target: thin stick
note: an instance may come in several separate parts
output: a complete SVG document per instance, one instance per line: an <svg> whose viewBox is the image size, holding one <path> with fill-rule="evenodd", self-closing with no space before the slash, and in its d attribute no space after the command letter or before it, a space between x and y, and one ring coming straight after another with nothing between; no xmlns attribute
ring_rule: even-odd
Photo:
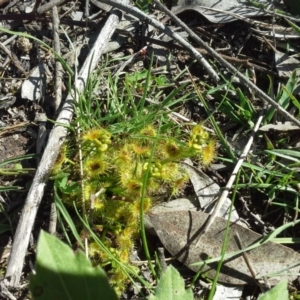
<svg viewBox="0 0 300 300"><path fill-rule="evenodd" d="M85 17L88 18L89 16L89 0L85 0Z"/></svg>
<svg viewBox="0 0 300 300"><path fill-rule="evenodd" d="M55 91L54 108L56 113L58 113L62 98L62 82L63 68L61 64L58 60L56 60L55 65L55 85L54 87ZM59 18L58 13L57 6L52 7L53 30L53 39L54 43L53 47L55 52L59 55L61 54L60 50L59 29ZM48 230L50 234L54 235L56 234L57 220L57 212L55 203L53 202L51 205L50 210L50 214Z"/></svg>
<svg viewBox="0 0 300 300"><path fill-rule="evenodd" d="M57 123L52 130L49 140L38 168L34 179L28 194L24 208L15 234L14 241L5 277L8 285L15 287L19 285L20 278L30 236L38 208L40 204L44 191L45 187L53 166L57 158L60 148L64 141L67 135L67 128L73 116L73 96L69 94L57 119ZM110 39L120 19L121 11L113 10L105 25L101 31L82 68L75 82L73 92L83 92L84 86L91 71L95 69L106 45Z"/></svg>
<svg viewBox="0 0 300 300"><path fill-rule="evenodd" d="M196 58L199 63L205 68L211 78L217 83L220 79L216 72L214 71L204 57L192 46L179 35L169 28L160 22L149 16L141 11L137 8L129 5L127 5L122 2L107 0L103 0L100 2L96 0L91 0L92 3L99 7L105 3L109 4L126 12L138 18L143 21L147 21L151 25L160 30L169 36L183 46L190 52L192 56Z"/></svg>
<svg viewBox="0 0 300 300"><path fill-rule="evenodd" d="M238 172L245 158L246 158L254 140L254 137L259 128L264 116L262 112L258 119L251 135L234 169L231 176L228 181L225 188L220 197L213 212L209 217L203 229L200 234L200 237L197 243L198 244L201 240L201 236L206 233L211 225L214 221L217 216L219 211L223 205L236 178Z"/></svg>
<svg viewBox="0 0 300 300"><path fill-rule="evenodd" d="M57 222L57 211L55 203L51 203L50 211L50 215L49 222L48 230L50 234L54 235L56 234Z"/></svg>
<svg viewBox="0 0 300 300"><path fill-rule="evenodd" d="M257 273L252 265L248 256L246 252L242 252L244 253L242 254L245 262L254 281L256 281L256 275ZM242 250L244 247L244 245L243 245L239 235L238 232L235 232L234 235L234 237L237 243L239 250Z"/></svg>
<svg viewBox="0 0 300 300"><path fill-rule="evenodd" d="M58 110L61 104L62 94L62 81L63 69L61 63L56 58L55 67L55 93L54 108L57 113L59 111ZM53 47L55 52L59 55L60 55L60 50L59 29L59 18L58 14L57 5L52 8L53 29L53 37L54 45Z"/></svg>
<svg viewBox="0 0 300 300"><path fill-rule="evenodd" d="M266 292L266 289L264 285L256 279L257 273L247 254L247 252L243 252L243 258L250 272L252 277L255 282L256 283L257 283L261 290L261 292ZM244 246L242 242L238 233L239 232L235 232L234 237L236 241L240 251L241 250L245 247ZM270 286L270 284L267 285Z"/></svg>
<svg viewBox="0 0 300 300"><path fill-rule="evenodd" d="M64 2L66 1L64 0L53 0L43 5L38 8L37 7L37 12L38 14L42 14L46 12L52 8L52 7L57 6L63 3Z"/></svg>
<svg viewBox="0 0 300 300"><path fill-rule="evenodd" d="M19 70L20 71L26 76L28 75L28 72L25 71L21 63L16 55L5 46L1 43L0 44L0 48L8 55L12 62Z"/></svg>

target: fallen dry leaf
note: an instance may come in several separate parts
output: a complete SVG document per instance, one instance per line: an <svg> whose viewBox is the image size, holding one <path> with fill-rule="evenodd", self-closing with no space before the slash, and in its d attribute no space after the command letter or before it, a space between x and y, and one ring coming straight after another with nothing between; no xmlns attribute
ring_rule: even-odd
<svg viewBox="0 0 300 300"><path fill-rule="evenodd" d="M212 225L206 234L201 237L201 242L196 246L198 236L209 215L203 212L185 211L175 211L162 213L150 213L148 216L158 236L166 249L180 261L192 270L196 271L200 270L198 266L189 266L192 264L210 258L216 257L220 255L225 233L226 224L226 220L218 217ZM299 266L295 267L296 264L300 265L300 254L287 247L277 244L271 242L267 242L259 247L247 252L248 258L256 273L256 277L278 272L286 268L293 266L293 268L286 270L279 275L273 277L268 280L271 284L275 284L281 279L286 278L293 281L297 276ZM243 258L242 253L224 262L218 282L239 285L255 283ZM226 253L229 253L241 250L236 241L234 233L238 233L244 249L262 238L262 236L252 231L237 224L230 224L230 236ZM217 262L203 266L202 274L212 279L216 273Z"/></svg>
<svg viewBox="0 0 300 300"><path fill-rule="evenodd" d="M202 7L209 7L223 11L227 11L238 14L244 17L252 17L256 16L267 15L265 11L257 9L256 7L249 5L248 1L232 0L223 1L217 0L192 0L188 1L184 0L177 0L176 5L172 7L172 12L176 14L179 13L190 10L193 10L198 12L207 18L210 22L221 23L231 22L236 20L235 18L222 12L216 12L208 10Z"/></svg>
<svg viewBox="0 0 300 300"><path fill-rule="evenodd" d="M275 58L276 66L278 73L279 77L284 78L288 77L289 78L292 74L296 70L298 76L299 74L300 61L297 59L285 53L284 53L277 51L275 53Z"/></svg>
<svg viewBox="0 0 300 300"><path fill-rule="evenodd" d="M31 72L27 79L23 82L21 90L21 97L28 100L33 101L37 101L44 95L46 87L45 84L45 65L42 61L42 63L38 64Z"/></svg>

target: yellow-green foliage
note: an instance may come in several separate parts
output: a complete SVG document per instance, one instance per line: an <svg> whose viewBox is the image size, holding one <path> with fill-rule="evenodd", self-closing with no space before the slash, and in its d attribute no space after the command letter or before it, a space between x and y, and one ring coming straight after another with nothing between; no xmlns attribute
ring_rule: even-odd
<svg viewBox="0 0 300 300"><path fill-rule="evenodd" d="M189 137L182 136L177 139L162 133L158 133L156 127L151 125L146 127L136 134L128 137L112 136L109 131L103 128L93 128L82 134L81 145L83 160L83 184L84 190L76 189L67 195L61 195L64 202L73 205L73 201L77 202L79 208L82 204L88 214L92 211L93 229L108 249L114 254L115 258L125 265L130 263L129 257L134 245L134 241L138 234L142 194L144 198L143 212L147 212L158 195L161 200L178 195L182 192L188 180L188 176L180 164L180 160L189 157L196 157L205 166L209 165L215 157L216 142L200 124L193 127ZM89 246L89 254L95 263L99 263L103 266L110 265L111 281L120 292L126 282L126 277L119 266L111 261L108 255L100 250L96 243L91 242ZM78 156L76 152L73 157L66 158L66 149L64 148L54 169L57 175L59 167L70 173L68 181L80 182L79 169L78 164L70 164L71 161L78 161Z"/></svg>
<svg viewBox="0 0 300 300"><path fill-rule="evenodd" d="M289 297L290 300L300 300L300 294L297 290L296 292L291 293Z"/></svg>

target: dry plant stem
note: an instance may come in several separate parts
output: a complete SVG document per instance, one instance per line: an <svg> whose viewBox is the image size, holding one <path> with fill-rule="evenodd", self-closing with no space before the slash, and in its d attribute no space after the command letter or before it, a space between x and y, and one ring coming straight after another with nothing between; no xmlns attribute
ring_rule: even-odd
<svg viewBox="0 0 300 300"><path fill-rule="evenodd" d="M247 156L249 152L254 139L254 137L259 128L264 116L263 113L261 113L256 123L252 133L238 161L237 162L232 174L227 183L220 197L217 202L216 206L213 211L213 212L208 219L203 229L200 234L200 237L197 243L198 245L201 240L201 236L207 232L217 216L219 211L223 205L236 178L238 172L244 160Z"/></svg>
<svg viewBox="0 0 300 300"><path fill-rule="evenodd" d="M61 104L62 96L62 84L63 68L60 62L56 59L55 66L55 93L54 106L55 112L58 112L58 110ZM57 9L57 5L52 8L53 29L53 35L54 45L53 47L55 52L59 55L60 55L60 50L59 29L59 18Z"/></svg>
<svg viewBox="0 0 300 300"><path fill-rule="evenodd" d="M55 85L54 87L55 91L54 108L56 113L58 113L62 98L62 84L63 68L60 62L56 59L55 66ZM60 55L60 48L59 33L58 35L59 29L59 18L57 9L57 5L52 8L53 30L53 39L54 43L53 47L55 52L59 55ZM48 229L49 233L53 235L56 233L57 221L57 212L55 203L52 203L51 205L49 223Z"/></svg>
<svg viewBox="0 0 300 300"><path fill-rule="evenodd" d="M254 281L255 279L257 274L252 265L246 252L243 252L243 257L246 264L253 278ZM242 250L244 246L243 247L242 242L238 233L239 232L235 232L235 236L234 237L236 240L237 244L239 248L239 250Z"/></svg>
<svg viewBox="0 0 300 300"><path fill-rule="evenodd" d="M109 4L126 12L136 17L142 21L147 21L151 25L163 32L169 36L183 46L190 52L192 56L196 58L199 63L205 68L211 78L217 83L220 79L219 77L202 55L193 47L186 41L180 36L173 31L168 27L153 18L150 17L146 14L141 11L137 8L129 5L124 4L123 1L102 0L101 2L95 0L91 0L91 2L99 7L104 3Z"/></svg>
<svg viewBox="0 0 300 300"><path fill-rule="evenodd" d="M89 16L89 0L85 0L85 17L88 18Z"/></svg>
<svg viewBox="0 0 300 300"><path fill-rule="evenodd" d="M57 211L55 203L51 203L50 214L48 230L50 234L54 235L56 234L57 222Z"/></svg>
<svg viewBox="0 0 300 300"><path fill-rule="evenodd" d="M57 119L57 123L52 130L40 164L37 170L26 200L15 235L12 249L5 276L10 286L17 287L19 283L25 256L29 240L36 214L44 192L45 187L53 166L59 153L60 148L64 141L67 135L67 126L69 125L73 115L73 96L69 94ZM75 81L73 92L82 92L90 72L94 70L98 63L103 51L105 48L119 22L121 13L117 10L113 10L110 16L105 24L79 73L78 77Z"/></svg>
<svg viewBox="0 0 300 300"><path fill-rule="evenodd" d="M231 64L226 61L226 60L210 47L199 37L182 22L170 11L160 3L156 0L154 1L162 11L169 15L176 23L187 31L194 40L222 65L227 68L237 77L242 81L245 86L251 88L256 94L258 96L262 99L267 102L275 108L285 117L292 122L296 123L300 128L300 121L290 114L276 102L250 81L242 74Z"/></svg>
<svg viewBox="0 0 300 300"><path fill-rule="evenodd" d="M161 267L161 271L164 272L166 270L167 266L165 255L164 253L165 249L162 247L158 247L157 249L157 253L159 261L159 263Z"/></svg>
<svg viewBox="0 0 300 300"><path fill-rule="evenodd" d="M5 40L5 41L1 44L5 46L9 44L11 43L9 42L11 42L18 37L16 36L18 35L14 35L10 37Z"/></svg>
<svg viewBox="0 0 300 300"><path fill-rule="evenodd" d="M128 60L127 60L123 63L122 64L114 75L115 77L119 76L119 75L124 69L124 68L134 61L138 56L143 55L141 54L144 49L146 51L148 46L144 46L142 49L130 56Z"/></svg>
<svg viewBox="0 0 300 300"><path fill-rule="evenodd" d="M38 125L32 122L21 122L21 123L14 125L9 126L2 130L0 130L0 136L4 135L11 131L15 131L13 130L23 127L27 127L31 125Z"/></svg>
<svg viewBox="0 0 300 300"><path fill-rule="evenodd" d="M21 64L19 60L16 55L5 46L1 43L0 42L0 47L9 57L15 66L16 67L23 73L23 75L27 76L28 74L24 69Z"/></svg>
<svg viewBox="0 0 300 300"><path fill-rule="evenodd" d="M10 293L8 289L5 285L4 281L1 281L0 284L0 296L2 297L1 299L13 300L17 300L18 299L14 297L13 294Z"/></svg>
<svg viewBox="0 0 300 300"><path fill-rule="evenodd" d="M111 6L106 4L102 3L104 1L101 1L101 3L97 1L93 0L90 0L91 2L102 10L105 11L109 11L111 8ZM127 5L127 3L124 3L124 5ZM98 3L95 3L96 2Z"/></svg>
<svg viewBox="0 0 300 300"><path fill-rule="evenodd" d="M44 147L46 143L48 134L46 126L47 122L47 117L45 113L37 113L34 120L38 125L38 132L36 144L36 153L39 155L41 154ZM40 160L39 156L38 157L36 161L37 161L37 165L39 164Z"/></svg>
<svg viewBox="0 0 300 300"><path fill-rule="evenodd" d="M7 12L8 10L19 2L18 0L12 0L14 1L10 1L10 2L3 10L3 14L7 14Z"/></svg>
<svg viewBox="0 0 300 300"><path fill-rule="evenodd" d="M257 280L256 279L257 273L254 268L253 264L250 260L249 257L246 252L243 252L243 258L253 278L254 282L256 282L260 288L261 290L261 292L266 292L266 290L264 286ZM236 231L234 237L240 250L242 250L244 247L244 245L243 245L239 235Z"/></svg>
<svg viewBox="0 0 300 300"><path fill-rule="evenodd" d="M57 6L58 6L64 2L66 1L64 0L53 0L41 6L37 9L37 13L40 14L42 14L46 12L52 8L52 7Z"/></svg>

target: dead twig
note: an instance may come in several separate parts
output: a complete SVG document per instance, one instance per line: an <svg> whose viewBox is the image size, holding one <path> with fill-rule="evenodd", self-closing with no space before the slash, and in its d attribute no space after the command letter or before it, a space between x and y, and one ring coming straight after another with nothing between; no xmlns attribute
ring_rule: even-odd
<svg viewBox="0 0 300 300"><path fill-rule="evenodd" d="M221 195L218 200L216 205L212 213L207 220L206 224L205 224L203 229L200 234L200 237L197 243L197 245L201 242L201 238L209 229L211 225L215 220L216 216L217 217L220 210L224 204L229 193L240 169L251 148L252 144L254 140L254 137L259 128L264 116L263 109L257 121L250 137L239 159L236 164L231 176L230 177Z"/></svg>
<svg viewBox="0 0 300 300"><path fill-rule="evenodd" d="M37 8L37 12L38 14L42 14L48 11L55 6L58 6L64 2L66 1L64 0L53 0Z"/></svg>
<svg viewBox="0 0 300 300"><path fill-rule="evenodd" d="M54 108L57 113L59 108L60 107L62 96L62 82L63 68L60 62L56 58L55 67L55 93ZM60 46L59 33L58 35L59 29L59 17L58 15L57 6L52 7L53 28L53 38L54 44L53 48L55 52L59 55L60 55Z"/></svg>
<svg viewBox="0 0 300 300"><path fill-rule="evenodd" d="M29 125L33 125L35 126L37 125L36 123L25 121L27 122L22 122L18 124L13 125L5 127L4 129L0 128L0 136L4 135L19 128L31 126Z"/></svg>
<svg viewBox="0 0 300 300"><path fill-rule="evenodd" d="M23 75L27 76L28 74L29 73L25 71L20 62L17 56L5 46L1 43L0 42L0 47L9 57L17 69L23 73Z"/></svg>
<svg viewBox="0 0 300 300"><path fill-rule="evenodd" d="M85 17L88 18L89 16L89 0L85 0Z"/></svg>
<svg viewBox="0 0 300 300"><path fill-rule="evenodd" d="M1 14L6 14L8 10L9 9L15 5L20 1L17 0L12 0L14 1L10 1L10 3L3 9L3 13Z"/></svg>
<svg viewBox="0 0 300 300"><path fill-rule="evenodd" d="M56 234L57 220L57 212L56 205L55 203L51 203L50 214L48 230L50 234L54 235Z"/></svg>
<svg viewBox="0 0 300 300"><path fill-rule="evenodd" d="M253 279L258 285L263 293L267 291L267 290L263 284L256 279L257 274L256 270L255 270L252 262L251 262L249 257L246 252L243 252L243 258L246 264ZM241 250L245 247L244 246L238 232L236 230L234 237L240 250ZM270 286L270 284L267 285Z"/></svg>

